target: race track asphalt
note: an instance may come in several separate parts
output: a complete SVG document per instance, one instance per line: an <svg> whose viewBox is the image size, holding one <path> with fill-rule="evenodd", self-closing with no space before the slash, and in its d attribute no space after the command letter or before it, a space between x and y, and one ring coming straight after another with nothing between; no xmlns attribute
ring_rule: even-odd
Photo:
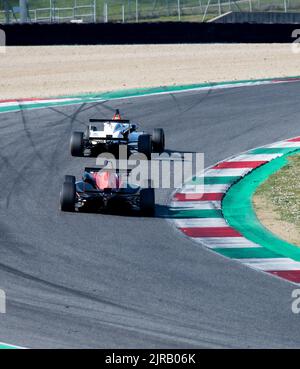
<svg viewBox="0 0 300 369"><path fill-rule="evenodd" d="M127 348L300 347L300 316L291 312L291 292L296 287L287 282L250 269L232 260L226 259L194 243L175 230L171 223L164 219L170 191L157 191L156 218L144 218L136 216L92 214L69 214L59 212L59 193L64 174L80 175L85 164L94 164L94 159L72 158L68 149L70 132L83 129L89 117L111 116L116 107L127 117L140 122L147 129L163 127L166 133L168 149L172 151L191 151L204 152L206 166L239 152L278 140L300 135L299 83L271 85L153 96L65 107L0 114L0 286L7 294L7 314L0 314L0 341L32 348Z"/></svg>

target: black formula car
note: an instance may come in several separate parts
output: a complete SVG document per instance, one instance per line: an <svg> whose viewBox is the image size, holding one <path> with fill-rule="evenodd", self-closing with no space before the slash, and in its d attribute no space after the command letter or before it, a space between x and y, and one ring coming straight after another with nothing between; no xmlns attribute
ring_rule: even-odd
<svg viewBox="0 0 300 369"><path fill-rule="evenodd" d="M123 186L121 182L127 180L130 174L130 170L123 171L118 169L113 171L108 169L97 167L86 167L81 181L76 181L75 177L69 175L65 176L60 195L60 205L62 211L71 212L85 210L89 211L118 210L136 209L146 216L153 216L155 209L155 194L150 181L143 187L132 185Z"/></svg>
<svg viewBox="0 0 300 369"><path fill-rule="evenodd" d="M159 128L154 128L152 135L138 129L137 125L132 123L128 120L121 119L119 111L117 109L113 119L90 119L90 123L85 132L73 132L70 141L70 150L72 156L95 156L101 153L106 152L113 153L117 158L119 151L119 145L125 145L127 148L127 155L134 152L139 152L145 154L150 159L152 151L160 153L164 151L165 147L165 135L163 129ZM98 126L94 124L98 122Z"/></svg>

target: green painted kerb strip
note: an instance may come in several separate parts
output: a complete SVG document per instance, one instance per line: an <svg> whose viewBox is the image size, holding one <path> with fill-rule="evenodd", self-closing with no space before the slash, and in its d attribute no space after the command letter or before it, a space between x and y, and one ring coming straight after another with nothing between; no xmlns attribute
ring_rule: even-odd
<svg viewBox="0 0 300 369"><path fill-rule="evenodd" d="M0 349L18 349L18 347L12 345L2 344L1 342L0 347Z"/></svg>
<svg viewBox="0 0 300 369"><path fill-rule="evenodd" d="M237 181L240 177L238 176L229 176L211 177L207 176L205 177L195 177L190 181L187 182L188 185L199 185L203 184L207 185L220 184L231 184Z"/></svg>
<svg viewBox="0 0 300 369"><path fill-rule="evenodd" d="M106 92L73 95L54 97L54 99L67 99L65 98L77 99L74 101L48 102L43 103L42 101L38 103L33 102L31 103L24 103L20 102L20 105L8 105L0 107L0 113L24 110L37 109L53 106L61 106L95 102L103 100L109 100L143 96L167 93L171 93L182 92L191 90L215 88L222 88L237 86L243 86L259 84L266 84L274 82L292 82L300 79L300 76L289 76L291 77L277 78L270 78L260 79L244 80L230 81L216 82L170 86L162 86L150 88L144 88L128 89Z"/></svg>
<svg viewBox="0 0 300 369"><path fill-rule="evenodd" d="M126 97L132 97L144 95L176 92L203 88L218 87L225 87L229 85L247 84L264 83L276 81L287 82L295 80L300 79L300 76L288 76L290 77L276 78L277 77L260 79L237 80L233 81L211 82L183 85L165 86L146 88L142 88L122 90L115 91L104 93L99 93L97 94L93 93L69 96L63 96L63 98L76 97L98 98L100 97L104 99L116 99Z"/></svg>
<svg viewBox="0 0 300 369"><path fill-rule="evenodd" d="M10 112L24 110L38 109L43 108L52 107L63 106L79 104L88 103L99 102L99 99L87 99L83 98L78 100L72 101L64 101L48 102L42 103L44 102L26 104L21 102L17 105L0 107L0 113Z"/></svg>
<svg viewBox="0 0 300 369"><path fill-rule="evenodd" d="M283 155L256 169L251 172L231 187L224 197L222 204L222 209L224 217L230 226L237 230L246 238L264 247L270 251L285 257L291 258L300 262L300 249L296 246L278 238L261 224L257 218L252 203L252 198L257 188L271 175L288 163L287 157L300 152L300 149L294 150L290 147L290 153Z"/></svg>
<svg viewBox="0 0 300 369"><path fill-rule="evenodd" d="M240 259L263 258L278 258L281 256L266 248L262 247L252 248L216 248L213 250L227 257L232 258Z"/></svg>
<svg viewBox="0 0 300 369"><path fill-rule="evenodd" d="M270 148L266 147L267 148L262 147L264 148L258 148L250 151L249 154L257 155L260 154L283 154L290 153L292 149L288 147L277 148L277 147Z"/></svg>
<svg viewBox="0 0 300 369"><path fill-rule="evenodd" d="M223 218L221 210L215 209L192 209L176 208L172 207L171 209L170 207L168 214L168 218Z"/></svg>

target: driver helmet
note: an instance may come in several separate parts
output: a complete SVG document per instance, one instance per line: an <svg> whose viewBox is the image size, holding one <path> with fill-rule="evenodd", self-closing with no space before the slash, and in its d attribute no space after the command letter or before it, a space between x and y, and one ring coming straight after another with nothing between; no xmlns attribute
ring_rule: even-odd
<svg viewBox="0 0 300 369"><path fill-rule="evenodd" d="M121 120L122 119L120 114L119 109L116 109L116 111L113 117L113 120Z"/></svg>

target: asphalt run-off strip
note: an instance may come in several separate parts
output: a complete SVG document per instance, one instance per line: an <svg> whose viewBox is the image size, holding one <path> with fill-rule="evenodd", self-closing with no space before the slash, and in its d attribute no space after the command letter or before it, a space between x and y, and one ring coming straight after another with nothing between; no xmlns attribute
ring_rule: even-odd
<svg viewBox="0 0 300 369"><path fill-rule="evenodd" d="M300 248L276 237L261 224L257 218L252 203L252 197L258 186L262 183L271 175L288 163L287 157L300 152L300 136L251 150L221 162L207 169L203 173L187 182L183 187L174 194L170 206L169 215L179 230L196 242L225 257L236 260L254 269L268 273L295 283L300 283ZM195 192L200 183L204 183L202 194Z"/></svg>

